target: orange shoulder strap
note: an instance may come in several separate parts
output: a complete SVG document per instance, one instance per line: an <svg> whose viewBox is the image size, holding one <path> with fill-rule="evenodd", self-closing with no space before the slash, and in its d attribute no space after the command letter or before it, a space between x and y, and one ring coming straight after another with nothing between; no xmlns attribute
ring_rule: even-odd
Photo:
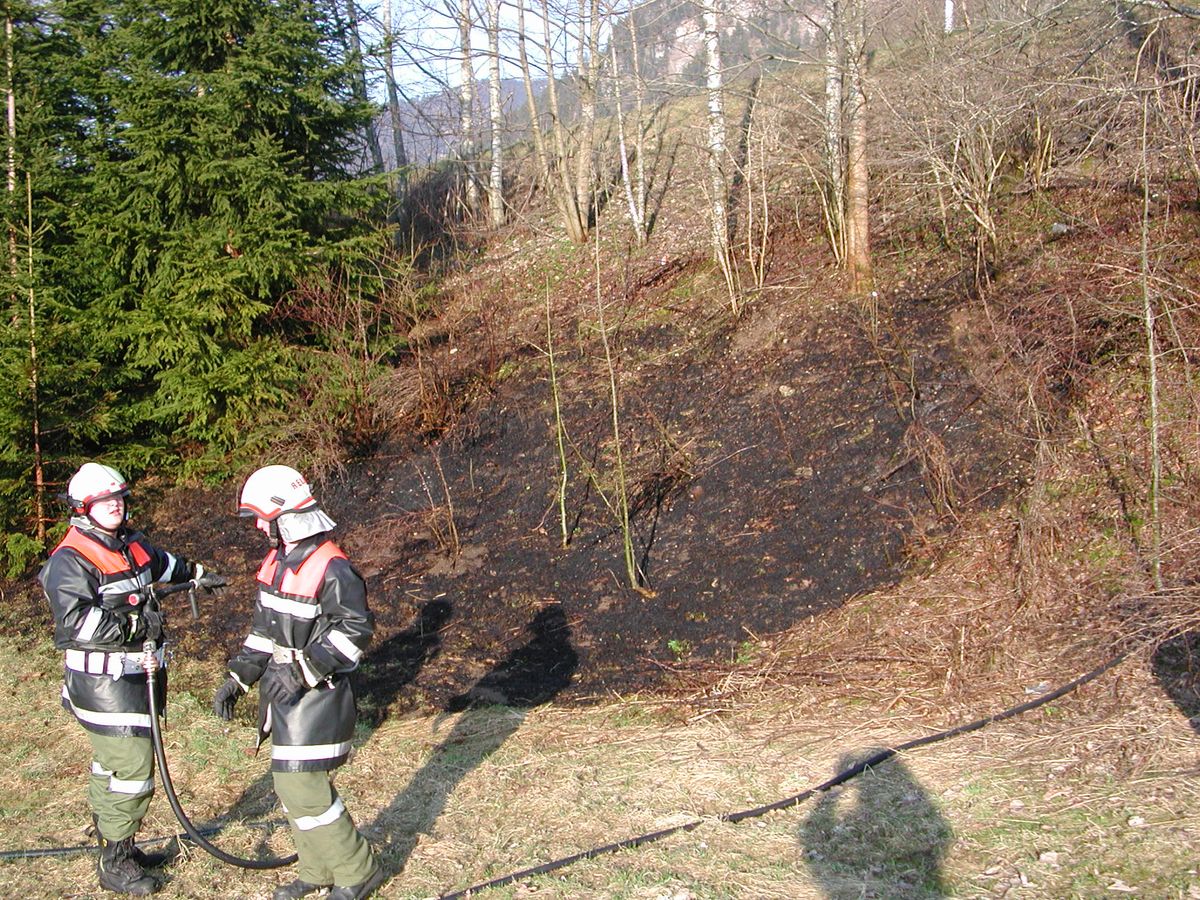
<svg viewBox="0 0 1200 900"><path fill-rule="evenodd" d="M311 598L316 597L330 561L336 558L346 558L345 553L331 541L326 541L315 550L301 565L296 571L288 571L283 578L280 589L284 593Z"/></svg>
<svg viewBox="0 0 1200 900"><path fill-rule="evenodd" d="M73 525L56 548L55 552L64 547L74 550L94 565L105 575L112 575L129 571L130 566L127 560L118 552L106 547L82 533ZM145 550L135 543L132 548L137 559L139 550L141 555L145 555Z"/></svg>

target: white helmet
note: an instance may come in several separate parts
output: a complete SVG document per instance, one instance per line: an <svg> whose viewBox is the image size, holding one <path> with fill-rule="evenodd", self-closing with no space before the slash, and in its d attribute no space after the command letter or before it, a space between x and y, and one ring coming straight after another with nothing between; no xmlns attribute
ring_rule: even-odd
<svg viewBox="0 0 1200 900"><path fill-rule="evenodd" d="M337 525L320 507L314 497L304 476L295 469L281 465L271 465L259 469L248 478L241 491L238 510L240 516L254 516L270 523L269 534L273 540L295 543L314 535L332 530Z"/></svg>
<svg viewBox="0 0 1200 900"><path fill-rule="evenodd" d="M82 465L69 482L66 498L73 512L86 515L91 505L95 502L117 496L127 497L130 492L127 482L118 471L109 466L91 462Z"/></svg>
<svg viewBox="0 0 1200 900"><path fill-rule="evenodd" d="M256 470L246 481L240 493L238 512L239 516L254 516L269 522L273 521L283 513L303 511L317 505L307 481L301 473L290 467L282 465L270 465Z"/></svg>

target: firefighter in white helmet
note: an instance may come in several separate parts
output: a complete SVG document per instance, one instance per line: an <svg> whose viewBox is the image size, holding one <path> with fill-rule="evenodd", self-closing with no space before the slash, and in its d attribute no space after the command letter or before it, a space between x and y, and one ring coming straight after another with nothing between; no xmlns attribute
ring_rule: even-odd
<svg viewBox="0 0 1200 900"><path fill-rule="evenodd" d="M239 496L238 515L255 518L256 526L271 538L271 546L257 573L258 588L251 629L237 655L229 662L229 676L214 695L213 711L226 721L232 718L237 699L259 682L259 743L270 734L273 785L292 829L299 859L296 880L276 888L274 900L292 900L330 887L329 900L366 897L382 884L386 876L333 786L330 773L348 760L357 714L349 673L356 669L375 627L362 578L328 534L336 524L318 505L305 478L292 467L273 465L258 469L246 481Z"/></svg>
<svg viewBox="0 0 1200 900"><path fill-rule="evenodd" d="M129 486L117 469L88 461L71 477L65 497L72 513L70 527L38 574L54 617L56 646L65 652L63 704L87 731L93 748L88 795L100 848L97 865L100 886L119 893L145 895L158 890L159 880L145 870L166 862L164 854L145 854L133 841L153 793L154 764L149 704L143 645L147 639L162 644L163 615L154 605L128 602L153 583L194 581L207 589L224 583L223 579L180 557L153 547L142 534L127 528ZM165 709L166 675L159 650L158 709Z"/></svg>

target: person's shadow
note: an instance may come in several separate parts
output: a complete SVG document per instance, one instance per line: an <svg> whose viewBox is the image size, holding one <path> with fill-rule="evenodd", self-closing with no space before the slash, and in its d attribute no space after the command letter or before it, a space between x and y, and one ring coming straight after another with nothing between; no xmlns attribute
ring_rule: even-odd
<svg viewBox="0 0 1200 900"><path fill-rule="evenodd" d="M953 837L953 832L915 779L894 756L824 795L801 827L801 852L812 876L830 900L857 898L886 898L890 900L928 900L947 896L940 865ZM839 761L839 772L880 752L872 750L857 755L847 754Z"/></svg>
<svg viewBox="0 0 1200 900"><path fill-rule="evenodd" d="M359 722L373 732L386 720L391 706L403 687L413 682L419 673L439 652L441 641L440 634L451 618L452 608L449 602L440 599L426 602L421 606L416 624L369 650L354 678Z"/></svg>
<svg viewBox="0 0 1200 900"><path fill-rule="evenodd" d="M451 617L452 605L444 600L431 600L423 604L413 625L369 649L359 668L353 675L360 729L365 726L368 735L386 720L391 706L403 688L414 681L419 673L440 651L440 633ZM200 825L201 830L215 833L234 823L258 823L279 815L278 802L274 792L268 757L268 770L255 778L229 807L229 811L215 821ZM266 843L271 834L267 830L255 850L260 857L271 855ZM250 697L251 708L257 709L256 697ZM361 730L356 738L360 743L363 738Z"/></svg>
<svg viewBox="0 0 1200 900"><path fill-rule="evenodd" d="M375 844L389 877L403 870L420 834L430 832L458 784L517 731L530 709L549 702L570 683L579 660L570 640L570 629L561 607L556 605L542 609L526 627L531 639L506 657L465 692L448 701L445 713L463 713L412 779L363 830Z"/></svg>
<svg viewBox="0 0 1200 900"><path fill-rule="evenodd" d="M1151 658L1152 673L1165 692L1187 718L1193 730L1200 733L1200 632L1190 631L1170 637L1156 647Z"/></svg>

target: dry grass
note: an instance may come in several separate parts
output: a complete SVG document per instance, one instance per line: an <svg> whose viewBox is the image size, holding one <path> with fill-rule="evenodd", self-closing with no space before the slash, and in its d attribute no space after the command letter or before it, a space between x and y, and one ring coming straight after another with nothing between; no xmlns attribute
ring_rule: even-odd
<svg viewBox="0 0 1200 900"><path fill-rule="evenodd" d="M720 814L775 801L819 784L861 754L928 733L947 714L930 715L938 691L915 680L889 696L864 680L857 690L774 686L770 668L788 663L783 650L751 676L729 676L720 687L740 700L683 720L658 698L634 699L588 709L474 709L455 716L392 718L370 735L338 780L340 792L395 874L380 896L394 898L434 897L519 869L642 833L697 821L697 827L640 848L598 857L482 896L580 898L998 897L1017 887L1023 897L1094 897L1124 883L1143 896L1183 896L1200 882L1189 869L1200 826L1194 777L1200 740L1151 677L1144 659L1133 660L1074 695L1030 715L893 759L833 792L786 810L730 825ZM81 844L85 822L86 739L57 706L57 656L44 646L31 653L0 652L9 699L3 710L6 766L0 779L6 849ZM212 673L181 660L167 728L169 758L185 804L199 823L228 810L264 772L265 762L241 755L251 736L248 726L224 727L188 690L206 685ZM283 874L232 870L193 849L173 866L163 897L265 898ZM0 863L0 886L25 898L94 895L90 856L72 856ZM160 792L142 834L163 835L177 831ZM219 844L233 852L251 853L258 832L238 826L220 835ZM824 668L849 672L834 660L838 630L823 636ZM988 695L986 713L1010 701L1002 689ZM276 833L270 845L281 854L291 847L286 834ZM261 808L250 817L271 820L277 814Z"/></svg>

